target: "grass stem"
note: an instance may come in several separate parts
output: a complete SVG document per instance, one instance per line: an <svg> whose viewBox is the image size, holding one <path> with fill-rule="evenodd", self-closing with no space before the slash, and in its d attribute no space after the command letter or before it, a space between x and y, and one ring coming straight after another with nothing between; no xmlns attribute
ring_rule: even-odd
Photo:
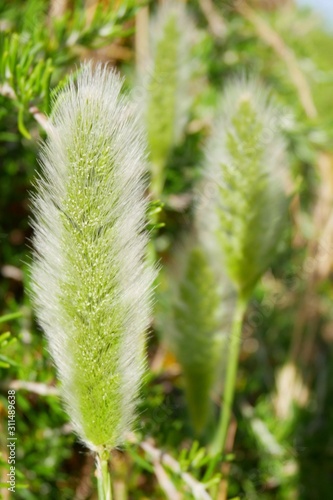
<svg viewBox="0 0 333 500"><path fill-rule="evenodd" d="M103 452L101 456L98 456L97 463L98 461L98 500L112 500L112 490L111 477L109 469L109 460L106 456L106 452Z"/></svg>
<svg viewBox="0 0 333 500"><path fill-rule="evenodd" d="M240 296L237 301L235 312L233 320L231 339L226 374L225 388L223 398L223 405L217 430L215 437L211 446L210 452L214 456L224 452L229 424L232 411L232 407L234 398L236 380L241 337L242 327L244 314L247 306L247 300Z"/></svg>

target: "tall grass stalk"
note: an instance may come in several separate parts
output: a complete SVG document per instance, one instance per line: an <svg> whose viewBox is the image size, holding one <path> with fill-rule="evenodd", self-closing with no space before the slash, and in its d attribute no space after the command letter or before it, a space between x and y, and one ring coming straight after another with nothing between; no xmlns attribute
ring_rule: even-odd
<svg viewBox="0 0 333 500"><path fill-rule="evenodd" d="M32 271L34 300L38 319L47 337L50 351L56 367L67 412L77 435L95 455L98 466L100 498L111 499L111 484L108 469L109 451L122 443L134 420L137 397L145 367L145 333L149 323L150 309L150 290L154 272L146 257L148 238L146 227L147 200L145 196L146 184L145 144L140 124L139 114L127 96L122 95L122 82L118 74L99 64L94 70L90 63L82 65L77 81L73 77L54 102L50 133L41 153L42 174L36 181L36 193L33 198L34 256Z"/></svg>
<svg viewBox="0 0 333 500"><path fill-rule="evenodd" d="M213 227L223 258L223 265L236 288L238 297L231 335L222 407L218 428L210 450L213 456L224 452L234 397L243 319L248 302L258 281L274 258L282 230L287 208L284 183L286 161L285 144L280 131L280 111L274 104L267 91L255 79L244 77L229 84L224 92L222 104L206 151L207 173L207 182L214 182L216 188L214 198L208 202L213 214Z"/></svg>
<svg viewBox="0 0 333 500"><path fill-rule="evenodd" d="M112 500L113 496L112 494L112 490L111 477L109 469L109 459L108 452L97 457L97 472L98 478L97 476L98 496L99 500Z"/></svg>
<svg viewBox="0 0 333 500"><path fill-rule="evenodd" d="M239 297L237 301L233 319L229 348L227 369L225 379L225 383L223 395L223 408L215 436L210 449L212 455L216 456L219 452L224 450L226 442L228 428L231 415L234 397L238 365L239 353L241 343L243 319L247 306L247 300Z"/></svg>

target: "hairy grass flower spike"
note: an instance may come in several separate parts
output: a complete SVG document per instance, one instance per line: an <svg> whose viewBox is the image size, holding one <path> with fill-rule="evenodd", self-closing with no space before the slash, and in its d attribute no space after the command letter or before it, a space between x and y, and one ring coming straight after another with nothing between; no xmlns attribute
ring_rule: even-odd
<svg viewBox="0 0 333 500"><path fill-rule="evenodd" d="M150 155L152 175L152 192L157 198L162 193L165 177L164 167L171 149L181 140L186 123L191 102L190 87L191 68L192 68L190 51L191 51L195 31L190 17L186 11L186 7L182 2L168 1L158 8L157 14L151 23L151 45L152 49L150 65L144 83L145 91L145 107L144 111Z"/></svg>
<svg viewBox="0 0 333 500"><path fill-rule="evenodd" d="M171 315L172 321L169 327L168 338L170 346L182 368L185 385L186 398L194 430L198 436L204 433L213 415L212 394L218 385L222 362L226 349L227 342L234 302L234 290L221 268L215 240L211 231L207 230L207 219L210 214L197 207L194 224L195 228L192 235L175 252L174 263L171 267L174 276L169 280L173 287L170 286L170 301L172 305Z"/></svg>
<svg viewBox="0 0 333 500"><path fill-rule="evenodd" d="M286 160L285 145L279 129L280 114L278 108L274 106L267 92L255 79L243 78L229 84L224 93L221 113L217 120L206 151L207 165L207 181L216 183L215 195L209 203L213 210L214 230L219 243L226 270L237 289L238 297L232 327L223 398L223 409L216 435L210 451L216 456L224 448L233 401L243 320L248 301L258 280L271 263L276 251L286 213L287 203L284 186Z"/></svg>
<svg viewBox="0 0 333 500"><path fill-rule="evenodd" d="M182 368L185 382L186 397L194 429L198 435L204 430L210 415L211 407L210 395L213 385L216 380L217 366L222 348L223 336L220 331L222 321L219 321L220 299L216 285L215 277L203 250L198 244L186 249L186 262L178 286L173 306L173 334L171 338L172 348Z"/></svg>
<svg viewBox="0 0 333 500"><path fill-rule="evenodd" d="M247 297L252 291L259 278L269 265L274 254L286 213L287 201L283 184L286 164L285 145L279 130L279 110L272 104L267 91L254 79L243 78L229 84L224 93L221 111L215 125L213 133L207 148L207 174L218 186L215 203L216 211L216 229L224 258L227 271L241 294Z"/></svg>
<svg viewBox="0 0 333 500"><path fill-rule="evenodd" d="M122 442L133 421L137 395L145 365L144 349L145 333L149 323L150 305L150 289L154 274L146 259L147 233L145 229L145 217L147 206L145 195L145 146L137 111L126 96L121 96L122 82L119 76L100 64L95 69L88 63L83 65L76 82L72 78L66 88L58 95L51 118L52 130L43 147L41 157L42 175L37 182L37 192L33 200L34 222L34 261L32 267L33 290L38 319L47 337L51 354L56 366L67 411L77 434L87 446L105 460L106 453Z"/></svg>

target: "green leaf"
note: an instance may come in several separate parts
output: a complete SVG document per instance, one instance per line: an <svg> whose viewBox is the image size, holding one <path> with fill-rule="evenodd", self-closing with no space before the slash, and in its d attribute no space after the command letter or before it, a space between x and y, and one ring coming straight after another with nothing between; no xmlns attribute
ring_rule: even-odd
<svg viewBox="0 0 333 500"><path fill-rule="evenodd" d="M0 319L0 323L8 322L9 321L23 317L22 316L22 312L17 312L13 313L1 316Z"/></svg>

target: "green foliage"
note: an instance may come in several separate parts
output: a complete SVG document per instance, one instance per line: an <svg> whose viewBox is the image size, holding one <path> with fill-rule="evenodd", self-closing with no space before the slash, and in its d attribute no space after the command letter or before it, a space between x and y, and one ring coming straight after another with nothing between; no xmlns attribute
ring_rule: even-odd
<svg viewBox="0 0 333 500"><path fill-rule="evenodd" d="M16 338L11 336L11 331L6 331L0 334L0 368L8 368L11 366L15 366L16 364L13 360L4 355L1 351L11 347L17 342ZM21 313L19 311L18 313L8 314L0 317L0 323L6 323L14 319L21 317Z"/></svg>
<svg viewBox="0 0 333 500"><path fill-rule="evenodd" d="M1 350L10 345L16 342L16 338L10 338L11 336L10 332L5 332L0 335L0 346ZM0 367L3 368L9 368L10 365L15 365L15 362L4 355L0 353Z"/></svg>
<svg viewBox="0 0 333 500"><path fill-rule="evenodd" d="M207 452L206 448L201 446L198 441L194 440L190 447L182 449L179 454L179 463L182 473L189 473L199 481L200 481L200 486L207 491L213 486L219 483L221 477L221 473L214 473L209 467L210 461L211 459ZM179 481L179 491L182 491L183 485ZM192 496L187 494L188 499Z"/></svg>
<svg viewBox="0 0 333 500"><path fill-rule="evenodd" d="M23 136L30 139L31 137L24 124L24 117L32 105L41 102L43 106L42 109L49 113L50 93L50 82L53 69L51 59L45 59L45 55L42 44L35 44L25 36L14 33L0 36L0 72L1 92L9 97L13 99L18 109L18 127Z"/></svg>
<svg viewBox="0 0 333 500"><path fill-rule="evenodd" d="M101 48L117 37L128 37L134 30L124 28L124 23L132 18L140 7L140 3L133 0L128 0L120 2L111 2L107 8L98 2L92 16L88 16L81 0L75 0L72 10L66 10L61 14L48 13L47 6L43 0L31 0L24 5L12 6L5 10L5 29L0 34L0 94L13 100L18 113L18 127L21 134L27 139L31 139L31 135L25 124L30 108L37 106L36 111L50 112L51 77L59 78L59 70L62 66L74 61L77 56L78 47L94 49Z"/></svg>

